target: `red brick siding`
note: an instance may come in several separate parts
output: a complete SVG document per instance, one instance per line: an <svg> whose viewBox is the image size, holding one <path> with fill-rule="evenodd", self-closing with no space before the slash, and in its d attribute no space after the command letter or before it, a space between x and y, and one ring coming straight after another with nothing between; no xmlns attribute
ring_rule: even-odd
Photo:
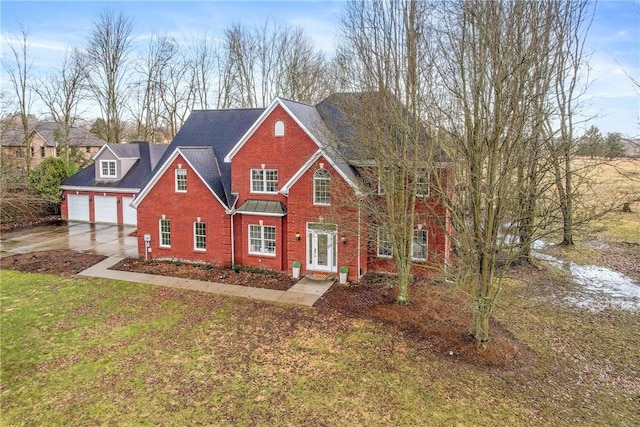
<svg viewBox="0 0 640 427"><path fill-rule="evenodd" d="M286 268L290 273L294 259L300 261L302 274L306 273L307 257L307 223L315 223L320 222L320 216L325 224L337 224L338 228L337 237L337 267L346 266L350 269L348 276L350 280L356 280L358 272L358 245L357 231L358 211L353 206L353 190L331 166L327 160L321 156L299 179L291 189L289 193L287 208L288 208L287 223L289 231L286 237L288 250ZM313 177L315 172L320 168L320 163L331 174L331 206L314 206L314 196ZM367 265L366 250L361 250L361 266L364 274ZM296 240L296 232L300 233L300 240ZM362 247L366 249L366 242L362 240Z"/></svg>
<svg viewBox="0 0 640 427"><path fill-rule="evenodd" d="M144 257L144 234L151 234L151 258L174 258L183 260L198 261L227 266L231 264L230 218L221 204L181 156L178 156L139 205L137 210L138 224L138 253ZM194 250L194 224L199 216L206 225L207 251ZM171 248L160 248L159 222L163 215L171 222ZM175 192L175 170L179 164L187 171L187 193Z"/></svg>
<svg viewBox="0 0 640 427"><path fill-rule="evenodd" d="M251 194L250 169L261 169L261 165L265 164L265 169L278 169L278 185L280 189L317 150L318 146L312 141L306 133L286 112L282 107L277 106L256 130L232 159L232 192L239 194L238 207L247 199L276 200L286 203L286 197L279 194ZM285 122L285 135L281 137L275 137L274 132L275 123L279 120Z"/></svg>
<svg viewBox="0 0 640 427"><path fill-rule="evenodd" d="M286 233L285 221L280 217L249 215L240 215L239 213L234 231L237 254L235 262L242 265L275 270L286 270L283 263L286 257L287 250L286 241L282 238ZM260 225L261 220L263 226L272 226L276 228L276 251L275 256L266 254L249 254L249 225Z"/></svg>
<svg viewBox="0 0 640 427"><path fill-rule="evenodd" d="M427 198L419 197L417 201L415 227L418 228L418 224L422 224L423 228L428 231L428 247L427 262L414 261L413 274L420 275L441 268L448 259L450 250L450 240L449 236L452 230L452 225L450 219L450 214L445 207L441 198L432 190ZM377 257L377 229L372 226L369 242L369 256L371 261L369 266L371 270L395 272L396 268L393 259ZM443 170L440 179L449 179L451 174Z"/></svg>

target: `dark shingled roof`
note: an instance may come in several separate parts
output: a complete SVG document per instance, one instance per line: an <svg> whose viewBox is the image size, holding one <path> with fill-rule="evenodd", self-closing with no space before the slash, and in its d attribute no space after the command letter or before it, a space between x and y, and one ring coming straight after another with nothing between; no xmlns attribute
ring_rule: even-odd
<svg viewBox="0 0 640 427"><path fill-rule="evenodd" d="M76 127L70 128L70 145L76 147L102 147L106 142L85 129ZM29 132L29 136L36 132L44 139L47 146L52 147L56 146L55 132L58 131L64 134L64 125L53 122L37 122ZM12 128L1 132L0 138L3 146L24 146L24 135L22 129Z"/></svg>
<svg viewBox="0 0 640 427"><path fill-rule="evenodd" d="M193 168L197 171L204 181L218 196L224 204L228 206L229 201L226 196L222 182L222 178L220 172L213 147L180 147L180 151Z"/></svg>
<svg viewBox="0 0 640 427"><path fill-rule="evenodd" d="M328 127L334 135L334 147L342 158L349 162L359 162L368 159L361 159L356 147L357 142L357 132L353 122L349 119L349 115L366 115L368 107L379 95L375 92L360 92L356 93L334 93L316 105L318 112ZM444 162L449 161L448 157L443 150L439 149L435 155L435 160L439 162ZM426 141L432 141L425 129L424 133ZM345 112L349 110L349 114Z"/></svg>
<svg viewBox="0 0 640 427"><path fill-rule="evenodd" d="M198 147L209 147L213 149L213 154L217 164L217 172L220 178L220 185L212 186L212 188L223 202L228 203L226 207L231 207L235 199L231 194L231 163L224 163L224 158L262 113L264 109L204 110L196 110L191 113L173 140L153 171L144 183L143 188L148 183L159 169L178 147L183 147L191 149ZM193 165L202 176L211 176L210 171L198 169L205 166L198 162L199 166Z"/></svg>
<svg viewBox="0 0 640 427"><path fill-rule="evenodd" d="M128 154L135 151L139 153L139 158L123 178L119 180L95 180L95 164L92 164L63 181L62 186L85 187L108 188L128 188L139 189L148 178L157 164L157 160L167 149L169 145L163 144L152 144L148 142L135 142L125 145L130 146L127 150ZM123 144L109 144L109 148L124 146Z"/></svg>

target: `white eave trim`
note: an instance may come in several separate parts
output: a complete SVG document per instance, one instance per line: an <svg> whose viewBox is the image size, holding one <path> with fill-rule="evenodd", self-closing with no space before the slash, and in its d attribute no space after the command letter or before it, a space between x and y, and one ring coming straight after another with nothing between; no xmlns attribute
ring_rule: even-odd
<svg viewBox="0 0 640 427"><path fill-rule="evenodd" d="M317 150L302 166L285 184L279 191L282 195L288 195L290 189L315 162L320 158L322 154L321 150Z"/></svg>
<svg viewBox="0 0 640 427"><path fill-rule="evenodd" d="M215 192L203 178L196 169L189 161L178 146L171 155L167 159L160 169L156 173L134 200L131 206L137 208L141 202L151 190L168 169L171 163L180 155L200 179L202 183L206 186L216 199L226 211L230 208L224 204Z"/></svg>
<svg viewBox="0 0 640 427"><path fill-rule="evenodd" d="M288 196L289 192L292 187L311 167L320 157L323 157L332 167L354 190L357 196L362 196L363 194L358 187L342 170L335 162L320 149L319 148L308 160L290 179L279 191L282 195Z"/></svg>
<svg viewBox="0 0 640 427"><path fill-rule="evenodd" d="M66 191L80 191L103 192L114 192L127 193L131 193L136 194L141 190L138 188L125 188L103 187L97 187L75 186L71 186L63 185L59 187Z"/></svg>
<svg viewBox="0 0 640 427"><path fill-rule="evenodd" d="M141 158L139 157L121 157L116 154L108 145L108 143L105 143L92 158L92 160L97 160L98 158L105 149L107 149L119 160L137 160Z"/></svg>
<svg viewBox="0 0 640 427"><path fill-rule="evenodd" d="M279 103L281 106L282 104L277 96L271 103L263 112L259 117L245 133L229 152L224 158L224 163L230 163L232 159L235 155L242 147L246 143L249 138L271 113Z"/></svg>
<svg viewBox="0 0 640 427"><path fill-rule="evenodd" d="M272 217L283 217L287 215L287 213L281 213L283 214L277 213L267 213L259 212L247 211L235 210L235 214L236 213L244 215L263 216Z"/></svg>
<svg viewBox="0 0 640 427"><path fill-rule="evenodd" d="M279 104L285 111L295 122L312 140L320 149L323 145L317 139L299 120L280 98L281 97L276 97L260 116L224 158L224 163L230 163L232 159L257 129Z"/></svg>

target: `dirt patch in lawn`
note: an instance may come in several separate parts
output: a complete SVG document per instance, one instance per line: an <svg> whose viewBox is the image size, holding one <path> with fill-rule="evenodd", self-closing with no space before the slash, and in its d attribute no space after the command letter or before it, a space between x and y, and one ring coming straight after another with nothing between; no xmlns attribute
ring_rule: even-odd
<svg viewBox="0 0 640 427"><path fill-rule="evenodd" d="M410 339L420 348L453 362L463 363L498 372L506 372L525 369L535 365L536 359L532 351L518 342L497 322L492 323L492 341L483 347L478 347L468 334L473 321L469 298L466 294L449 286L433 284L424 279L413 281L410 290L412 301L409 305L401 306L394 302L396 294L393 276L369 274L359 283L346 286L335 284L315 305L321 315L339 313L345 316L372 319L396 329ZM239 285L286 290L296 281L280 272L255 272L223 268L202 264L162 261L147 262L135 259L125 259L115 267L120 270L212 281ZM34 273L68 275L77 273L102 260L103 256L67 251L47 251L5 257L1 261L1 268Z"/></svg>
<svg viewBox="0 0 640 427"><path fill-rule="evenodd" d="M88 268L105 259L107 257L101 255L82 253L66 250L60 250L58 251L45 251L20 254L4 257L0 261L0 268L32 273L45 274L53 274L66 276L76 274Z"/></svg>

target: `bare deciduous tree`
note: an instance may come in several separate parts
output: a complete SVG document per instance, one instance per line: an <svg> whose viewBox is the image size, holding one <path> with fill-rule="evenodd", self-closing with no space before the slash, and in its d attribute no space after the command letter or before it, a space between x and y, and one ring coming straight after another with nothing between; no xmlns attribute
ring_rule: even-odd
<svg viewBox="0 0 640 427"><path fill-rule="evenodd" d="M163 96L162 92L163 84L162 80L167 68L176 66L175 61L179 59L177 53L177 46L175 42L167 37L154 34L150 38L147 49L146 56L138 60L135 66L139 80L133 83L131 101L128 105L136 125L136 138L140 140L149 140L153 142L165 139L160 131L163 104L162 102Z"/></svg>
<svg viewBox="0 0 640 427"><path fill-rule="evenodd" d="M25 28L21 26L21 31L18 39L8 41L8 45L11 52L13 61L9 60L3 60L3 66L7 74L12 87L16 102L16 108L20 117L20 121L23 138L25 169L27 176L31 168L31 154L29 144L29 138L30 129L29 116L31 112L33 101L31 76L31 61L29 57L29 49L28 32Z"/></svg>
<svg viewBox="0 0 640 427"><path fill-rule="evenodd" d="M349 3L342 25L342 41L339 52L339 62L344 68L343 85L364 93L350 97L356 101L342 106L353 129L353 143L344 149L352 151L351 160L359 168L365 182L370 184L369 192L363 187L362 192L371 195L360 202L372 224L368 235L373 242L381 231L390 245L394 264L397 271L397 302L403 304L410 302L409 281L415 252L421 243L416 240L414 229L421 222L416 210L417 196L420 192L420 185L428 174L434 155L422 122L426 85L425 77L429 72L426 38L426 4L421 2L399 0L391 2L379 1L356 1Z"/></svg>
<svg viewBox="0 0 640 427"><path fill-rule="evenodd" d="M452 158L456 160L457 202L452 200L458 252L461 260L459 279L472 295L474 314L474 337L480 343L490 339L489 320L501 290L503 273L518 255L517 235L530 242L531 215L538 195L539 165L526 166L538 162L542 142L545 138L543 125L547 117L544 103L552 74L538 64L549 52L554 13L551 2L487 2L471 0L445 4L436 22L439 27L438 69L443 91L440 106L441 117L445 118L442 127Z"/></svg>
<svg viewBox="0 0 640 427"><path fill-rule="evenodd" d="M577 148L575 122L580 105L580 98L584 91L585 78L582 74L586 71L587 57L585 50L585 41L593 16L593 5L585 0L556 3L556 24L553 29L557 48L555 78L553 90L553 100L556 114L549 116L548 127L550 134L555 136L547 146L551 155L560 210L562 217L562 245L574 245L574 219L576 196L576 172L572 162Z"/></svg>
<svg viewBox="0 0 640 427"><path fill-rule="evenodd" d="M238 24L226 29L219 62L220 84L219 94L222 106L253 107L265 106L277 95L303 102L314 103L328 94L326 85L326 62L324 56L317 50L301 28L272 25L267 21L264 26L251 29Z"/></svg>
<svg viewBox="0 0 640 427"><path fill-rule="evenodd" d="M78 48L66 53L59 67L50 75L40 80L35 90L46 106L53 120L64 127L64 132L56 142L58 151L68 163L71 158L71 148L70 144L71 130L78 116L79 103L86 97L85 86L85 81L87 77L87 58Z"/></svg>
<svg viewBox="0 0 640 427"><path fill-rule="evenodd" d="M127 84L132 37L132 20L119 13L107 9L95 20L86 51L89 58L90 69L89 78L90 87L104 117L106 128L107 142L119 144L122 125L122 110L127 98Z"/></svg>

